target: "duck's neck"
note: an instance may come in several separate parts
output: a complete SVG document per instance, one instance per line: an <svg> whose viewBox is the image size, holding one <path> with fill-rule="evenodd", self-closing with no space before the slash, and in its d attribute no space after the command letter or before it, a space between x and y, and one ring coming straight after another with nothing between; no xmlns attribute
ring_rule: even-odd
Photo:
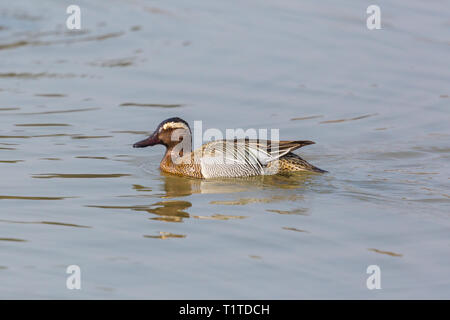
<svg viewBox="0 0 450 320"><path fill-rule="evenodd" d="M172 160L173 156L173 148L167 148L164 156L161 162L161 168L170 168L174 166L174 164Z"/></svg>
<svg viewBox="0 0 450 320"><path fill-rule="evenodd" d="M167 167L173 167L182 164L189 164L185 162L187 158L191 152L187 150L184 150L181 146L181 144L176 145L168 146L166 150L165 154L161 162L161 165L163 165Z"/></svg>
<svg viewBox="0 0 450 320"><path fill-rule="evenodd" d="M182 176L188 176L198 178L203 178L201 171L201 165L194 163L191 152L185 152L184 156L182 151L174 150L174 148L167 148L166 152L160 164L160 167L162 171Z"/></svg>
<svg viewBox="0 0 450 320"><path fill-rule="evenodd" d="M171 157L174 162L178 164L177 158L182 157L191 153L192 149L192 137L190 133L186 133L180 137L182 137L182 141L176 141L169 143L171 144L166 145L166 150L165 157L163 158L170 157Z"/></svg>

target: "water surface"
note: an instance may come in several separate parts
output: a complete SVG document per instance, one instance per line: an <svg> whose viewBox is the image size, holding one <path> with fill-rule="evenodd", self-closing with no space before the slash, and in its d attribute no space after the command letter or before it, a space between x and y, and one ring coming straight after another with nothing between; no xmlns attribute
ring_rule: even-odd
<svg viewBox="0 0 450 320"><path fill-rule="evenodd" d="M348 1L174 1L170 3L137 0L100 2L78 1L82 11L82 31L69 31L65 28L66 2L46 0L37 3L22 0L0 5L0 298L114 299L119 298L279 298L292 299L315 298L450 298L449 214L450 210L450 99L450 6L444 1L378 1L382 11L382 30L369 31L366 27L366 7L372 3ZM132 144L152 131L160 121L176 115L190 122L202 119L204 128L280 128L280 138L316 141L298 152L316 166L330 171L326 175L300 174L244 179L205 181L169 176L158 171L164 148L132 149ZM82 291L66 289L66 267L75 264L82 268ZM378 265L382 272L381 290L367 290L367 266Z"/></svg>

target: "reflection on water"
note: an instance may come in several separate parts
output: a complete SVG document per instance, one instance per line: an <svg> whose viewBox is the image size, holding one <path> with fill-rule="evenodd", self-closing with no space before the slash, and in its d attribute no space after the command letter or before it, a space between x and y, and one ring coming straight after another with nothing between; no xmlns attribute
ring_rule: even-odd
<svg viewBox="0 0 450 320"><path fill-rule="evenodd" d="M0 200L42 200L62 200L70 198L74 198L72 197L49 197L45 196L40 197L34 196L12 196L0 195Z"/></svg>
<svg viewBox="0 0 450 320"><path fill-rule="evenodd" d="M101 160L105 160L109 159L107 157L95 156L77 156L74 158L81 159L92 159Z"/></svg>
<svg viewBox="0 0 450 320"><path fill-rule="evenodd" d="M117 196L124 198L168 198L187 197L196 194L203 194L220 195L233 193L252 192L258 192L258 190L271 190L275 191L284 189L288 192L292 192L299 188L303 188L305 183L311 179L310 175L306 174L298 174L286 176L270 176L254 177L238 179L224 179L204 180L181 177L163 173L161 171L161 175L156 179L162 182L157 190L137 184L133 184L131 188L138 193L144 193L146 194L123 195ZM109 209L123 209L141 212L147 212L158 216L150 218L152 220L171 222L182 222L184 218L189 218L192 216L185 210L193 206L190 201L182 200L165 200L146 205L131 205L130 206L91 204L86 207ZM210 204L223 205L247 205L257 203L278 203L287 201L292 202L304 199L303 195L294 192L290 194L277 194L262 198L240 198L236 200L225 201L221 200L210 201ZM213 213L210 215L193 215L192 217L203 220L224 220L243 219L248 216ZM306 215L306 209L295 209L286 211L273 209L267 211L283 214L302 215ZM53 175L45 175L45 177L53 177Z"/></svg>
<svg viewBox="0 0 450 320"><path fill-rule="evenodd" d="M26 139L31 138L30 136L26 136L14 135L0 135L0 139Z"/></svg>
<svg viewBox="0 0 450 320"><path fill-rule="evenodd" d="M59 110L55 110L39 112L35 112L17 113L20 115L35 115L54 114L59 114L70 113L81 112L98 110L101 108L94 107L90 107L88 108L69 109Z"/></svg>
<svg viewBox="0 0 450 320"><path fill-rule="evenodd" d="M136 59L135 57L128 57L126 58L115 59L100 61L102 62L92 62L91 65L96 66L113 68L114 67L127 67L133 65Z"/></svg>
<svg viewBox="0 0 450 320"><path fill-rule="evenodd" d="M151 132L144 131L128 130L122 130L118 131L111 131L111 133L126 133L140 135L147 135L145 134L149 135L150 133Z"/></svg>
<svg viewBox="0 0 450 320"><path fill-rule="evenodd" d="M62 226L80 228L92 228L89 226L79 225L75 224L58 222L52 221L20 221L10 220L0 219L0 222L10 223L25 224L38 224L49 225Z"/></svg>
<svg viewBox="0 0 450 320"><path fill-rule="evenodd" d="M322 115L312 115L314 116L309 116L301 117L291 118L291 120L308 120L312 119L321 118L324 116Z"/></svg>
<svg viewBox="0 0 450 320"><path fill-rule="evenodd" d="M26 242L28 241L24 239L14 238L0 238L0 241L4 241L19 242Z"/></svg>
<svg viewBox="0 0 450 320"><path fill-rule="evenodd" d="M86 174L88 173L80 174L73 174L53 173L50 173L46 174L36 174L32 175L33 178L44 179L60 178L71 179L78 179L83 178L89 179L102 178L118 178L122 177L129 176L129 174Z"/></svg>
<svg viewBox="0 0 450 320"><path fill-rule="evenodd" d="M97 41L102 41L111 38L123 36L124 32L116 32L114 33L109 33L93 36L65 39L61 39L49 41L32 40L32 41L23 40L5 44L0 44L0 50L13 49L20 47L27 46L48 46L56 44L69 44L78 42ZM59 32L53 32L53 35L57 36L72 35L81 35L90 32L86 30L82 32L65 33ZM29 33L24 36L31 36L34 38L41 36L49 35L48 33L44 34L36 34Z"/></svg>
<svg viewBox="0 0 450 320"><path fill-rule="evenodd" d="M147 187L137 184L133 184L132 187L135 190L139 192L151 192L152 190L151 188Z"/></svg>
<svg viewBox="0 0 450 320"><path fill-rule="evenodd" d="M194 218L208 220L225 220L240 219L244 219L248 217L244 216L226 215L220 214L214 214L210 216L193 216Z"/></svg>
<svg viewBox="0 0 450 320"><path fill-rule="evenodd" d="M167 198L188 196L197 193L201 193L200 189L201 183L198 179L182 178L183 177L174 176L167 174L161 174L162 185L162 189L163 193L159 194L161 198Z"/></svg>
<svg viewBox="0 0 450 320"><path fill-rule="evenodd" d="M369 248L368 250L374 252L387 255L395 257L402 257L403 255L401 254L388 251L385 251L373 248Z"/></svg>
<svg viewBox="0 0 450 320"><path fill-rule="evenodd" d="M309 233L308 231L299 229L298 228L290 227L284 227L281 229L285 230L299 232L305 233Z"/></svg>
<svg viewBox="0 0 450 320"><path fill-rule="evenodd" d="M182 218L188 218L191 216L187 212L183 211L193 205L187 201L162 201L150 205L154 208L145 209L148 213L152 213L159 216L150 219L157 220L169 222L182 222Z"/></svg>
<svg viewBox="0 0 450 320"><path fill-rule="evenodd" d="M0 73L0 78L8 78L25 79L29 79L50 78L54 78L63 79L79 77L84 78L88 76L86 75L79 75L72 73L63 74L55 73L48 73L44 72L36 73L23 72L23 73L10 72L8 73Z"/></svg>
<svg viewBox="0 0 450 320"><path fill-rule="evenodd" d="M47 97L56 98L65 97L68 95L64 94L48 93L44 94L42 93L40 94L35 94L35 96L42 97Z"/></svg>
<svg viewBox="0 0 450 320"><path fill-rule="evenodd" d="M325 121L321 121L320 124L335 123L337 123L349 121L353 121L363 119L377 115L378 114L370 114L368 115L364 115L351 118L345 119L329 120Z"/></svg>
<svg viewBox="0 0 450 320"><path fill-rule="evenodd" d="M75 135L71 137L73 138L71 139L92 139L107 138L111 138L114 136L91 136L79 135Z"/></svg>
<svg viewBox="0 0 450 320"><path fill-rule="evenodd" d="M179 238L186 238L186 235L176 234L168 232L158 232L161 234L157 235L146 235L142 236L145 238L162 239Z"/></svg>
<svg viewBox="0 0 450 320"><path fill-rule="evenodd" d="M164 194L159 195L163 198L186 196L193 194L215 194L238 193L259 190L272 190L289 189L294 190L304 188L305 184L309 183L314 175L307 173L298 173L286 175L261 176L230 179L231 178L217 179L194 179L175 176L161 172L161 179L163 183ZM239 202L243 204L255 202L272 202L284 200L294 201L295 199L299 199L303 196L294 194L285 196L281 195L272 197L269 199L241 199Z"/></svg>
<svg viewBox="0 0 450 320"><path fill-rule="evenodd" d="M24 127L61 127L72 126L68 124L56 123L31 123L29 124L15 124L15 126Z"/></svg>
<svg viewBox="0 0 450 320"><path fill-rule="evenodd" d="M273 203L287 201L291 201L295 202L295 201L303 199L302 195L293 194L291 195L274 195L269 197L261 198L241 198L236 200L226 201L221 201L219 200L215 201L211 201L210 204L225 205L245 205L255 203Z"/></svg>
<svg viewBox="0 0 450 320"><path fill-rule="evenodd" d="M86 207L98 208L107 209L123 209L136 211L141 212L145 212L157 215L157 217L149 218L152 220L157 220L169 222L182 222L184 218L189 218L190 216L187 212L183 211L193 205L187 201L160 201L149 205L122 206L98 205L86 205Z"/></svg>
<svg viewBox="0 0 450 320"><path fill-rule="evenodd" d="M298 208L300 209L286 210L279 210L269 209L265 211L270 212L281 214L291 215L308 215L308 208Z"/></svg>
<svg viewBox="0 0 450 320"><path fill-rule="evenodd" d="M175 108L183 106L180 104L164 104L146 103L141 103L128 102L120 104L120 106L129 107L129 106L142 107L152 107L169 108Z"/></svg>

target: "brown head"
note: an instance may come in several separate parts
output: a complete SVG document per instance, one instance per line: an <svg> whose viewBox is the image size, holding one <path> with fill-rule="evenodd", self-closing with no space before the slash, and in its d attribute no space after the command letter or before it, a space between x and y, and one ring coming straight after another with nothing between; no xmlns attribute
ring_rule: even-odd
<svg viewBox="0 0 450 320"><path fill-rule="evenodd" d="M171 149L182 141L185 143L189 143L189 149L191 142L191 131L189 126L187 122L180 118L174 117L175 118L170 118L160 123L152 135L145 139L138 142L133 145L134 148L142 148L159 144L165 145L167 149Z"/></svg>

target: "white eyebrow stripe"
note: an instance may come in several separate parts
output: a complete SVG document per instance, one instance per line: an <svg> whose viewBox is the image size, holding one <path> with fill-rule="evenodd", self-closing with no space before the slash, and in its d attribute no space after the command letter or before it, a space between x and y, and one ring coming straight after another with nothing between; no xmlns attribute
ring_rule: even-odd
<svg viewBox="0 0 450 320"><path fill-rule="evenodd" d="M172 129L179 128L188 129L188 128L184 123L178 122L169 122L165 124L164 124L162 128L162 129L166 130L167 129Z"/></svg>

